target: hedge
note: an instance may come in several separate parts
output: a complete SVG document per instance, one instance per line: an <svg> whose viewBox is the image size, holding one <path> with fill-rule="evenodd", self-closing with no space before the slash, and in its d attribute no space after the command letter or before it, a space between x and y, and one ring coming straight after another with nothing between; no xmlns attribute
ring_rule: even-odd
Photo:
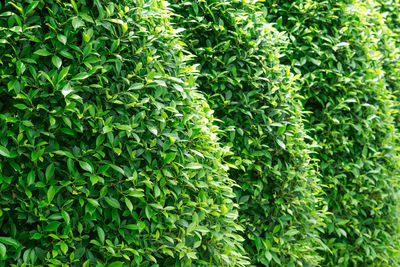
<svg viewBox="0 0 400 267"><path fill-rule="evenodd" d="M43 0L8 2L1 7L0 22L0 99L0 248L1 266L59 266L63 264L73 266L174 266L205 265L209 266L240 265L247 262L242 255L240 227L235 221L238 215L232 189L236 184L227 175L227 166L221 161L227 151L220 146L217 139L218 128L213 125L212 111L196 89L196 67L187 63L190 54L182 52L182 44L169 20L171 13L164 2L80 0L62 1Z"/></svg>
<svg viewBox="0 0 400 267"><path fill-rule="evenodd" d="M192 61L200 64L199 89L203 91L216 115L221 120L222 136L221 142L232 148L233 155L228 162L238 167L230 171L230 176L238 182L242 189L236 191L240 212L241 223L246 227L245 247L253 264L292 266L304 266L317 264L321 257L315 251L324 246L319 238L317 229L322 229L323 211L316 208L317 195L320 191L315 165L310 159L312 145L303 126L303 111L296 81L300 77L293 75L288 67L280 64L279 59L285 51L284 47L288 42L287 37L265 21L261 2L227 1L212 0L208 1L175 1L176 24L186 29L183 34L189 50L196 56Z"/></svg>
<svg viewBox="0 0 400 267"><path fill-rule="evenodd" d="M330 251L322 252L324 257L323 266L394 266L399 264L399 223L398 202L399 180L399 141L394 120L396 102L383 73L382 60L383 55L379 50L380 32L369 23L369 17L373 10L372 1L290 1L279 4L275 1L266 1L270 20L276 20L283 29L289 32L292 43L284 61L292 65L293 69L303 77L302 94L306 99L304 106L306 110L312 112L307 127L314 132L313 136L320 146L317 156L320 166L324 191L327 195L325 201L331 214L326 220L327 226L323 236Z"/></svg>
<svg viewBox="0 0 400 267"><path fill-rule="evenodd" d="M0 2L0 266L385 266L400 266L400 12L400 0L256 0L250 1L196 0L192 1L134 0L14 0Z"/></svg>

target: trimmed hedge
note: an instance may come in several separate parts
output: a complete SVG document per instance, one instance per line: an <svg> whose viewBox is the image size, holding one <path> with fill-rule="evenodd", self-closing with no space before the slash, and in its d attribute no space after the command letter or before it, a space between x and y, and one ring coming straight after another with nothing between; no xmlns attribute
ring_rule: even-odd
<svg viewBox="0 0 400 267"><path fill-rule="evenodd" d="M262 266L396 266L400 265L400 6L399 0L341 0L258 0L250 1L196 0L192 1L96 0L15 0L0 2L0 266Z"/></svg>
<svg viewBox="0 0 400 267"><path fill-rule="evenodd" d="M246 229L245 247L253 264L292 266L316 265L320 259L316 250L324 246L319 238L317 229L322 229L323 212L316 209L317 194L320 190L314 164L310 159L312 148L303 126L303 112L296 81L300 76L294 76L286 66L280 64L279 60L288 41L285 35L277 30L263 18L265 11L260 2L228 1L212 0L208 1L173 1L177 17L176 24L187 29L183 34L189 49L196 57L192 61L200 64L199 89L203 91L216 115L221 121L222 137L221 141L232 148L233 155L229 158L229 162L238 168L230 170L230 176L240 184L241 189L237 190L237 200L240 206L240 218Z"/></svg>
<svg viewBox="0 0 400 267"><path fill-rule="evenodd" d="M74 266L170 266L205 265L211 266L240 265L247 262L241 254L239 227L235 222L238 216L232 190L235 184L227 175L227 166L220 160L228 152L220 147L216 135L219 129L212 125L212 111L196 89L195 79L197 72L195 67L187 63L188 54L181 52L183 45L169 22L170 12L164 2L81 0L61 1L41 0L8 2L0 8L0 100L0 266L42 265L57 266L64 264Z"/></svg>
<svg viewBox="0 0 400 267"><path fill-rule="evenodd" d="M302 74L302 95L306 96L305 109L312 112L308 126L314 132L313 136L320 146L317 157L320 161L323 186L327 195L325 201L331 214L326 220L327 228L324 235L325 241L330 250L323 253L324 257L323 266L395 266L399 264L399 223L398 193L399 189L399 140L394 121L396 103L383 75L382 54L379 49L381 33L369 22L372 11L371 0L364 3L360 1L288 1L284 3L275 1L266 1L270 21L275 19L282 29L288 31L292 40L289 51L285 58L297 73Z"/></svg>

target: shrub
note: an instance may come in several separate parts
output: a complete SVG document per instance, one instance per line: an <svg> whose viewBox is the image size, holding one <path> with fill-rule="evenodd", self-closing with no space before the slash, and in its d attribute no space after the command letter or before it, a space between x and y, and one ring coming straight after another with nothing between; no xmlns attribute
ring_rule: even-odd
<svg viewBox="0 0 400 267"><path fill-rule="evenodd" d="M40 265L59 266L63 264L75 266L125 266L129 264L142 266L225 265L240 265L244 262L239 242L243 239L236 233L242 228L234 222L238 215L232 199L235 183L227 177L227 166L220 160L227 152L218 145L216 134L218 130L213 124L212 111L196 89L195 79L197 71L195 67L187 63L188 54L182 52L182 44L169 21L170 13L164 2L83 0L59 1L41 0L37 1L9 1L1 6L0 23L0 223L0 248L1 266Z"/></svg>
<svg viewBox="0 0 400 267"><path fill-rule="evenodd" d="M371 1L272 1L266 1L270 21L276 19L278 25L283 25L278 29L288 31L291 40L290 49L283 60L290 63L295 71L303 76L301 94L305 96L305 109L313 113L307 125L314 132L313 136L320 146L316 155L319 160L328 211L332 214L326 218L327 227L324 237L330 251L325 252L323 266L395 266L399 264L398 213L397 196L399 189L398 133L394 126L395 103L392 92L387 86L382 65L383 54L379 50L380 32L368 22L372 12Z"/></svg>
<svg viewBox="0 0 400 267"><path fill-rule="evenodd" d="M246 227L245 247L254 264L293 266L315 265L320 260L315 250L322 246L318 236L317 228L321 228L322 212L315 209L317 199L316 195L319 191L314 163L310 161L311 146L305 139L309 139L303 127L303 111L296 85L297 76L293 75L288 68L278 62L287 42L287 37L263 19L265 11L257 0L250 3L243 1L173 1L175 9L177 27L187 28L183 34L189 50L197 57L192 60L200 65L199 88L204 92L217 118L221 120L222 142L232 148L233 155L228 161L238 169L231 169L230 176L240 184L241 188L236 191L239 204L241 221Z"/></svg>

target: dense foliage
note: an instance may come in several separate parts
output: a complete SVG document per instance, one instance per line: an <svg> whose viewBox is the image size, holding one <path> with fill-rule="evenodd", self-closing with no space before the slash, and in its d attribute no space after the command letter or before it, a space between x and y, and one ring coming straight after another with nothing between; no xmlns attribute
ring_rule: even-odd
<svg viewBox="0 0 400 267"><path fill-rule="evenodd" d="M273 264L281 264L285 266L300 266L307 263L314 265L320 260L316 250L321 245L316 228L320 227L321 214L315 207L318 186L314 166L310 161L311 147L304 140L307 136L302 123L302 107L295 82L299 77L292 74L288 67L280 64L279 58L287 41L287 37L265 21L262 6L256 1L251 4L243 2L216 1L194 1L182 2L176 6L176 12L179 16L177 23L187 29L184 35L190 51L198 56L193 60L201 65L199 80L200 89L207 94L207 98L217 117L222 121L221 126L224 131L222 141L231 147L234 154L230 160L238 169L229 172L242 187L236 192L239 205L241 222L246 228L246 249L254 263Z"/></svg>
<svg viewBox="0 0 400 267"><path fill-rule="evenodd" d="M291 0L195 0L191 1L135 0L16 0L0 2L0 266L309 266L400 266L400 4L399 0Z"/></svg>
<svg viewBox="0 0 400 267"><path fill-rule="evenodd" d="M59 2L49 0L26 3L9 3L2 8L0 23L2 28L1 61L0 168L1 172L0 189L0 242L2 266L21 263L86 266L97 263L101 266L121 266L129 262L142 266L158 263L163 266L184 265L240 264L241 257L236 232L241 229L234 221L237 216L232 193L233 181L227 177L226 168L220 161L225 152L217 143L216 131L209 107L195 89L196 68L185 63L187 56L181 52L181 44L168 20L171 15L161 3L135 5L130 1L94 1L92 6L83 1Z"/></svg>
<svg viewBox="0 0 400 267"><path fill-rule="evenodd" d="M384 55L379 49L382 33L374 28L371 24L374 8L369 1L356 1L346 4L346 1L297 1L282 5L270 0L267 5L272 19L286 20L282 24L289 33L292 41L291 48L285 57L296 72L302 74L302 95L306 97L305 108L313 113L307 126L314 131L313 136L320 146L317 156L320 161L320 168L326 195L325 201L331 214L326 220L327 226L323 236L330 251L324 252L324 266L351 265L364 266L368 265L377 266L383 264L393 266L399 264L397 256L399 247L398 230L398 222L399 218L397 197L399 189L399 142L393 119L395 112L396 102L385 78L381 59Z"/></svg>

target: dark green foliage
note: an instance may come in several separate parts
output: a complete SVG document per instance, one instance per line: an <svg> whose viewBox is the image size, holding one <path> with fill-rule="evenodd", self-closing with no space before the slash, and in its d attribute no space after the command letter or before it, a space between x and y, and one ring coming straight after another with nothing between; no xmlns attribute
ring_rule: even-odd
<svg viewBox="0 0 400 267"><path fill-rule="evenodd" d="M316 250L322 246L316 229L321 228L322 213L316 209L317 177L313 165L310 161L311 146L304 141L308 137L303 129L301 97L297 93L296 78L288 68L280 64L279 59L287 41L287 37L262 18L267 11L256 0L252 4L241 1L175 1L176 12L179 16L175 22L186 29L184 36L191 52L197 56L193 61L200 63L201 71L199 78L200 89L207 94L208 100L217 117L221 119L222 141L232 147L233 155L229 161L239 169L230 171L231 178L236 178L242 189L236 191L240 209L240 218L246 229L245 247L254 264L293 266L316 265L319 260Z"/></svg>
<svg viewBox="0 0 400 267"><path fill-rule="evenodd" d="M318 156L326 197L325 201L331 214L326 220L327 228L324 234L325 242L331 250L325 252L323 266L399 266L399 237L399 212L397 195L399 190L399 141L393 118L395 111L396 103L383 71L382 59L385 55L381 51L379 45L383 35L373 21L374 6L372 1L302 1L266 1L270 20L282 21L281 30L289 31L291 44L285 58L297 73L302 74L302 94L306 97L305 108L313 113L307 126L314 131L313 136L320 146Z"/></svg>
<svg viewBox="0 0 400 267"><path fill-rule="evenodd" d="M24 263L39 266L60 266L64 264L75 266L172 266L205 265L209 266L240 265L244 262L239 243L242 238L236 233L242 228L234 222L238 215L233 201L233 181L227 177L227 167L220 161L226 152L218 144L216 134L219 129L212 125L212 112L195 87L196 68L186 63L188 55L183 53L177 33L168 22L171 15L163 2L82 0L60 1L42 0L38 1L8 1L0 7L0 266L20 265Z"/></svg>

